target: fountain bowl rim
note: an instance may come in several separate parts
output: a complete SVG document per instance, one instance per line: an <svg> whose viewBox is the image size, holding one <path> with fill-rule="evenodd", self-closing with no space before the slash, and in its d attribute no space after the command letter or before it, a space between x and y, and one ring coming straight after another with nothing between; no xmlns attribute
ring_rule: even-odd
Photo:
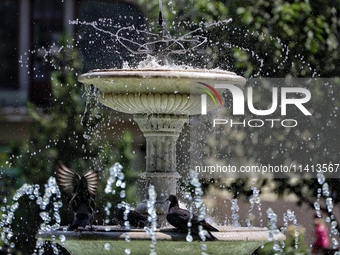
<svg viewBox="0 0 340 255"><path fill-rule="evenodd" d="M91 70L79 76L79 81L84 82L89 79L98 78L107 78L111 77L122 78L140 78L144 79L159 78L170 78L193 79L215 80L224 81L232 81L233 84L244 85L246 81L245 77L240 76L233 72L223 70L215 69L162 69L164 68L157 69L153 68L147 69L99 69Z"/></svg>

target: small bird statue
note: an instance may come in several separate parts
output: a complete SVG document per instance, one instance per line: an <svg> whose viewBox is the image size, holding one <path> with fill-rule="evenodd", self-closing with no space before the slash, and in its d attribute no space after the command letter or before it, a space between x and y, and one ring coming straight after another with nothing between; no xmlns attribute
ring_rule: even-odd
<svg viewBox="0 0 340 255"><path fill-rule="evenodd" d="M144 216L138 212L134 210L130 210L128 214L127 220L129 221L130 226L134 227L135 228L144 228L145 226L149 226L150 224L147 219L148 218ZM121 226L125 226L124 224L125 222L124 217L124 213L126 209L124 205L123 205L116 211L115 216ZM120 201L117 203L119 204L122 202Z"/></svg>
<svg viewBox="0 0 340 255"><path fill-rule="evenodd" d="M75 215L74 219L68 229L71 230L78 229L79 225L85 228L88 223L92 230L92 224L94 217L94 202L96 194L98 183L98 172L91 169L85 173L82 177L80 175L69 169L61 162L59 160L60 167L58 167L57 176L57 181L62 190L68 197L68 202L72 207L73 211Z"/></svg>
<svg viewBox="0 0 340 255"><path fill-rule="evenodd" d="M176 195L170 195L167 201L171 201L170 202L169 210L167 216L167 221L173 226L177 229L183 231L188 231L188 227L187 224L190 218L190 212L187 210L179 208L179 204L178 199ZM215 228L208 223L204 220L199 220L197 215L193 214L192 216L191 223L192 224L191 228L191 232L197 234L199 233L199 226L200 226L204 227L202 228L207 231L206 235L206 239L210 241L216 241L218 240L215 236L214 237L210 231L214 231L219 232L219 230Z"/></svg>

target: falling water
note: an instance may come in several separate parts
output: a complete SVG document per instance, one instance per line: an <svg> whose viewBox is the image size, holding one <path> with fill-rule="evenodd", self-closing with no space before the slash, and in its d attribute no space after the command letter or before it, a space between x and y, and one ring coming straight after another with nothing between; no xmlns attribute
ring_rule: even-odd
<svg viewBox="0 0 340 255"><path fill-rule="evenodd" d="M292 222L294 226L295 245L295 249L298 249L298 236L299 238L298 226L297 219L293 211L289 209L288 209L286 213L284 213L283 218L284 223L284 227L281 230L284 234L287 229L289 222ZM281 245L283 249L284 247L284 242L281 242Z"/></svg>
<svg viewBox="0 0 340 255"><path fill-rule="evenodd" d="M51 226L50 224L51 218L48 212L41 212L40 215L44 222L40 226L40 228L38 232L42 231L44 232L57 230L60 226L61 220L59 210L62 206L61 198L61 194L55 178L54 177L50 177L47 184L45 184L45 193L42 199L42 203L40 204L40 208L45 211L47 206L50 202L50 199L54 193L56 195L56 199L54 196L53 208L54 212L53 215L56 223ZM51 246L53 250L54 254L59 254L59 250L58 250L56 241L54 240L58 237L52 236L52 241ZM41 245L43 241L38 239L36 243L36 249L39 249L39 254L43 254L44 251ZM60 235L58 238L64 243L66 239L64 235ZM38 204L39 197L36 203ZM66 231L66 229L63 230Z"/></svg>
<svg viewBox="0 0 340 255"><path fill-rule="evenodd" d="M162 0L159 0L159 12L162 12Z"/></svg>
<svg viewBox="0 0 340 255"><path fill-rule="evenodd" d="M268 224L269 234L269 241L274 241L273 246L273 250L275 251L279 251L280 249L279 242L276 236L278 235L280 231L279 230L277 227L277 216L271 208L268 208L267 211Z"/></svg>
<svg viewBox="0 0 340 255"><path fill-rule="evenodd" d="M27 195L31 201L32 200L36 199L36 204L41 208L40 216L44 222L40 226L39 231L46 231L57 230L60 226L61 220L59 210L62 206L61 195L59 188L54 177L50 177L48 181L45 185L45 191L43 196L40 196L40 186L37 184L33 185L29 184L24 184L14 193L12 205L3 206L1 207L2 215L2 220L0 223L0 228L2 228L1 236L1 240L7 245L11 248L15 248L15 243L10 241L14 235L11 224L12 224L12 220L15 216L15 212L19 207L20 203L18 201L22 196ZM45 241L38 239L36 243L36 249L33 254L43 254L44 250L43 246ZM59 252L55 241L53 241L52 246L54 254L58 254ZM47 206L51 203L51 199L52 197L53 210L47 210ZM61 241L65 240L65 236L59 236Z"/></svg>
<svg viewBox="0 0 340 255"><path fill-rule="evenodd" d="M239 221L239 207L237 203L237 199L231 199L232 207L231 205L232 215L233 224L232 225L236 227L239 227L240 225L238 219Z"/></svg>
<svg viewBox="0 0 340 255"><path fill-rule="evenodd" d="M155 191L155 189L153 185L150 185L148 190L149 198L147 202L147 206L149 217L148 215L148 220L151 224L150 229L149 227L145 227L146 232L149 233L151 240L152 243L151 243L149 247L150 249L150 255L156 255L155 248L155 246L157 242L156 238L157 220L157 214L155 206L156 202L157 195Z"/></svg>
<svg viewBox="0 0 340 255"><path fill-rule="evenodd" d="M321 218L321 210L319 202L321 197L321 188L318 188L317 193L317 200L318 201L314 202L314 207L316 211L318 217ZM318 173L317 175L317 179L319 184L322 185L325 183L325 178L323 174L322 173Z"/></svg>
<svg viewBox="0 0 340 255"><path fill-rule="evenodd" d="M253 194L251 198L249 199L250 205L250 207L248 213L248 219L246 219L246 223L247 227L251 227L253 226L251 222L252 220L253 215L253 211L255 204L258 204L258 210L261 211L261 207L260 192L256 187L252 186L251 189L253 190Z"/></svg>
<svg viewBox="0 0 340 255"><path fill-rule="evenodd" d="M186 237L186 241L188 242L192 242L193 240L193 238L191 234L191 229L192 225L191 221L193 217L193 208L192 203L190 203L189 208L190 216L187 224L188 230L187 236ZM190 192L185 192L185 194L184 198L190 200L188 201L192 201L192 197Z"/></svg>
<svg viewBox="0 0 340 255"><path fill-rule="evenodd" d="M322 187L322 195L327 198L326 199L326 207L328 212L328 216L327 216L325 221L331 224L331 233L333 236L331 239L333 245L333 249L336 249L339 245L339 243L335 236L338 236L338 232L337 227L338 223L335 219L333 212L333 200L330 196L330 192L328 183L327 183L323 173L318 173L317 175L318 183L323 186ZM321 207L319 203L319 202L321 195L321 189L318 189L317 201L314 203L314 207L317 213L317 217L321 217Z"/></svg>
<svg viewBox="0 0 340 255"><path fill-rule="evenodd" d="M114 183L117 188L119 187L122 189L119 194L120 198L124 199L126 197L126 193L125 190L126 184L124 181L125 176L123 172L122 171L122 165L118 163L116 163L111 167L109 169L110 174L108 179L107 182L105 190L104 190L106 194L116 194L116 190L112 187ZM123 202L119 203L118 205L118 209L125 207L123 219L124 217L124 227L126 230L130 230L130 224L128 220L128 215L131 209L129 204L123 201ZM107 203L105 209L107 217L110 215L110 208L112 207L111 203ZM129 243L131 239L128 232L126 232L125 235L125 241ZM106 250L110 250L110 245L109 243L105 243L104 247ZM128 248L126 248L125 251L126 254L130 254L131 250ZM110 232L111 228L107 226L106 225L105 230ZM105 223L107 224L109 221L108 217Z"/></svg>
<svg viewBox="0 0 340 255"><path fill-rule="evenodd" d="M106 187L104 191L107 194L111 193L112 194L116 194L116 191L112 187L113 184L116 183L116 187L120 187L123 189L120 193L120 197L123 198L125 198L125 189L124 191L125 186L125 182L123 182L124 178L124 174L122 171L122 165L118 163L115 163L109 170L110 174L108 179L107 182Z"/></svg>
<svg viewBox="0 0 340 255"><path fill-rule="evenodd" d="M203 202L202 195L203 197L203 191L201 187L201 184L198 177L198 173L192 170L190 170L190 178L191 176L190 184L194 186L195 188L195 206L198 210L198 220L201 221L205 219L206 213L206 208ZM202 241L205 242L207 231L203 229L201 225L197 228L199 229L199 233L198 233ZM201 245L202 255L205 255L206 245L204 242L202 245L201 243ZM192 208L192 206L190 206L190 214L193 215ZM189 236L189 231L188 234Z"/></svg>
<svg viewBox="0 0 340 255"><path fill-rule="evenodd" d="M119 205L121 206L124 205L125 208L124 213L124 217L123 215L124 221L124 227L126 230L130 230L130 224L128 219L128 215L130 211L130 205L127 203L123 202ZM131 240L129 233L130 232L125 232L125 240L128 244ZM126 248L125 251L126 254L130 254L131 252L132 251L128 248ZM124 196L125 198L125 194L124 192Z"/></svg>
<svg viewBox="0 0 340 255"><path fill-rule="evenodd" d="M115 188L114 190L112 187L112 185L116 182L116 178L118 178L118 173L121 172L122 167L120 164L116 163L109 169L109 178L107 179L107 183L104 192L107 194L116 194ZM106 214L106 218L104 221L105 225L109 224L110 220L109 217L111 213L110 210L112 207L112 203L108 201L104 209L104 210ZM111 249L110 248L109 244L105 244L105 249L107 250ZM105 227L105 231L110 231L111 229L111 227L107 226Z"/></svg>
<svg viewBox="0 0 340 255"><path fill-rule="evenodd" d="M111 213L110 210L112 208L112 204L111 202L107 202L105 207L104 209L106 216L105 220L104 221L104 222L107 226L110 222L110 221L109 217ZM111 229L108 225L106 228L105 226L105 231L110 231Z"/></svg>

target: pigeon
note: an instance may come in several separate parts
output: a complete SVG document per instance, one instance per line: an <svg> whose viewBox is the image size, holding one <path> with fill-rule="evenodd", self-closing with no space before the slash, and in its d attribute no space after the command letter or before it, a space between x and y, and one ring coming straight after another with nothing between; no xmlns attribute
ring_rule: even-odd
<svg viewBox="0 0 340 255"><path fill-rule="evenodd" d="M147 217L134 210L130 210L130 211L128 214L128 219L130 226L134 227L135 228L144 228L145 226L149 226L150 224L147 219ZM125 206L123 205L116 211L115 216L121 226L126 226L124 225L125 221L124 218ZM118 204L120 203L122 202L118 202Z"/></svg>
<svg viewBox="0 0 340 255"><path fill-rule="evenodd" d="M57 181L62 190L68 197L68 202L72 207L74 214L75 214L74 219L68 229L71 230L77 230L81 225L84 229L88 223L92 230L92 224L94 217L94 202L98 185L98 172L91 169L81 176L72 170L68 169L62 162L59 162L60 166L57 172Z"/></svg>
<svg viewBox="0 0 340 255"><path fill-rule="evenodd" d="M179 208L179 204L178 199L176 195L170 195L167 201L170 201L169 211L168 212L167 217L166 217L168 222L178 230L187 232L188 228L187 224L190 218L190 212L187 210ZM204 219L200 221L197 215L193 214L192 216L191 223L192 224L191 228L191 232L195 234L199 234L199 226L200 226L204 227L202 228L207 231L206 235L206 239L210 241L216 241L218 240L215 236L214 237L210 231L214 231L219 232L219 230L215 228L205 221Z"/></svg>

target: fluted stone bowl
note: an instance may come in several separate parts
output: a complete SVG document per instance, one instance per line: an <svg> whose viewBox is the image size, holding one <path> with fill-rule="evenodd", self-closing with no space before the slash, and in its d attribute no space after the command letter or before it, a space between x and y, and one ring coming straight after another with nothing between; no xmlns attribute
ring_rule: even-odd
<svg viewBox="0 0 340 255"><path fill-rule="evenodd" d="M82 83L95 86L100 92L99 101L106 106L118 111L133 114L149 114L153 113L160 114L173 114L182 115L199 114L201 111L201 94L205 93L202 89L197 89L195 85L199 82L208 84L213 87L217 83L231 84L238 86L243 86L246 81L243 77L237 75L231 72L219 70L177 70L155 69L111 69L107 70L94 70L84 74L80 75L79 80ZM211 98L207 96L207 111L216 109L220 106L215 104ZM216 89L217 93L221 95L224 89Z"/></svg>

